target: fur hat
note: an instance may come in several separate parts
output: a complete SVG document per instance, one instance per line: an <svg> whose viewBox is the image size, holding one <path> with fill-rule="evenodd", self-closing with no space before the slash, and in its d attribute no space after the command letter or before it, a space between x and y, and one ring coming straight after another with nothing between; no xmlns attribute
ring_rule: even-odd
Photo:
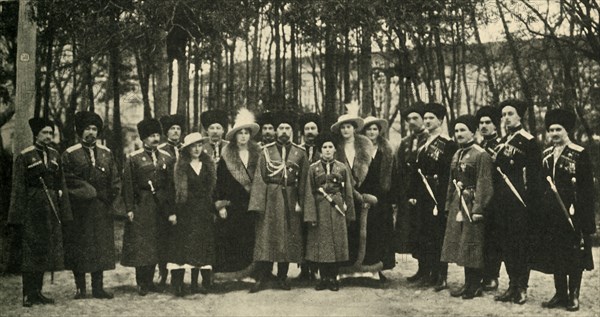
<svg viewBox="0 0 600 317"><path fill-rule="evenodd" d="M75 127L77 134L81 137L84 131L88 126L93 125L98 129L98 133L101 133L103 128L103 122L100 116L94 112L86 111L80 111L75 114Z"/></svg>
<svg viewBox="0 0 600 317"><path fill-rule="evenodd" d="M141 140L143 140L155 133L161 134L162 130L160 123L158 120L151 118L147 119L145 119L141 121L137 124L137 129Z"/></svg>
<svg viewBox="0 0 600 317"><path fill-rule="evenodd" d="M412 113L416 113L420 115L422 118L424 115L424 109L425 103L418 101L414 103L414 104L403 111L401 111L404 120L408 120L408 115Z"/></svg>
<svg viewBox="0 0 600 317"><path fill-rule="evenodd" d="M500 128L501 113L499 109L495 107L489 106L485 106L483 107L482 107L477 111L476 116L478 123L479 123L482 117L489 117L492 122L497 129Z"/></svg>
<svg viewBox="0 0 600 317"><path fill-rule="evenodd" d="M200 118L202 126L204 130L208 130L208 127L213 124L216 123L220 124L225 131L228 127L228 120L227 113L221 110L209 110L202 113Z"/></svg>
<svg viewBox="0 0 600 317"><path fill-rule="evenodd" d="M503 108L507 106L511 106L515 108L519 116L522 118L525 114L527 110L527 104L523 101L515 99L508 99L501 102L498 107L500 111L501 112Z"/></svg>
<svg viewBox="0 0 600 317"><path fill-rule="evenodd" d="M300 116L299 121L299 125L300 133L303 134L304 132L304 128L307 123L314 122L317 126L318 131L321 132L321 120L320 116L316 113L305 113L301 115Z"/></svg>
<svg viewBox="0 0 600 317"><path fill-rule="evenodd" d="M257 118L257 123L260 127L261 129L264 124L269 124L273 125L273 112L271 112L267 111L260 114Z"/></svg>
<svg viewBox="0 0 600 317"><path fill-rule="evenodd" d="M424 114L429 112L434 114L439 120L443 120L444 118L447 114L446 107L438 103L429 103L424 106L423 113Z"/></svg>
<svg viewBox="0 0 600 317"><path fill-rule="evenodd" d="M48 126L52 128L52 131L54 131L54 122L48 119L40 118L31 118L28 122L34 137L36 137L42 129Z"/></svg>
<svg viewBox="0 0 600 317"><path fill-rule="evenodd" d="M464 115L462 115L457 118L456 119L453 124L453 129L455 129L456 125L460 123L464 124L471 132L475 133L477 130L478 125L478 121L476 117L472 115L468 114Z"/></svg>
<svg viewBox="0 0 600 317"><path fill-rule="evenodd" d="M183 131L185 127L185 117L181 115L175 114L171 115L169 115L161 117L160 120L161 125L163 130L163 134L166 135L168 131L172 126L177 125L181 128L183 135Z"/></svg>
<svg viewBox="0 0 600 317"><path fill-rule="evenodd" d="M317 136L315 140L315 145L318 151L320 151L323 144L327 142L332 142L335 146L337 142L337 136L331 132L327 131L322 132L324 133L320 133Z"/></svg>
<svg viewBox="0 0 600 317"><path fill-rule="evenodd" d="M279 125L285 123L290 125L294 131L297 129L297 115L295 112L282 110L284 111L279 111L274 113L273 116L273 125L275 129L277 129Z"/></svg>
<svg viewBox="0 0 600 317"><path fill-rule="evenodd" d="M574 112L562 109L552 109L546 112L545 119L545 124L546 130L549 130L550 126L554 124L558 124L562 126L567 132L571 132L575 126L576 116Z"/></svg>

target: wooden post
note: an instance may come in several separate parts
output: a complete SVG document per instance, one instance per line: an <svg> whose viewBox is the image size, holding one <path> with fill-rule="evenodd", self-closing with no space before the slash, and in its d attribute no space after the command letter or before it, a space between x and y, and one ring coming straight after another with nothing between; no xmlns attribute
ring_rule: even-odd
<svg viewBox="0 0 600 317"><path fill-rule="evenodd" d="M33 138L27 121L33 116L35 103L35 94L36 46L37 28L35 23L32 19L31 4L31 0L19 0L18 32L17 37L16 79L15 118L16 120L14 137L12 145L15 158L23 149L31 145Z"/></svg>

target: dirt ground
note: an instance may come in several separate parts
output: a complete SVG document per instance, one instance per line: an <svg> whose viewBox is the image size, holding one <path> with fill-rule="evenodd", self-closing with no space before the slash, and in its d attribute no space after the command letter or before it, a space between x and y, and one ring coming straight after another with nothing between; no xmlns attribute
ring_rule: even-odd
<svg viewBox="0 0 600 317"><path fill-rule="evenodd" d="M416 271L416 261L405 255L397 255L397 267L386 274L392 281L387 288L380 288L375 278L350 278L342 280L342 287L339 292L323 291L318 292L313 289L314 284L304 284L292 283L292 291L268 289L255 294L249 294L250 282L228 282L218 284L216 293L175 298L169 292L141 297L136 294L134 270L118 265L116 270L105 273L105 287L116 295L114 300L87 299L83 300L72 300L74 285L72 274L66 271L55 273L54 283L50 284L50 274L45 275L44 293L56 299L57 304L27 308L21 307L21 277L13 275L0 277L0 316L100 315L105 316L213 316L316 316L415 315L506 316L510 315L579 316L600 316L600 278L599 270L600 248L596 247L594 251L596 270L584 273L584 279L580 298L581 308L580 312L569 313L561 309L549 310L540 308L541 302L550 298L554 291L552 277L534 271L531 275L528 302L522 306L506 303L493 302L493 295L498 292L487 293L482 297L471 300L465 300L449 297L449 290L436 293L431 290L408 285L405 278ZM448 281L452 289L462 284L463 274L462 268L451 264ZM504 268L501 273L500 290L504 290L508 282ZM291 278L299 273L296 265L292 263ZM185 280L189 284L189 272ZM90 288L88 274L88 293Z"/></svg>

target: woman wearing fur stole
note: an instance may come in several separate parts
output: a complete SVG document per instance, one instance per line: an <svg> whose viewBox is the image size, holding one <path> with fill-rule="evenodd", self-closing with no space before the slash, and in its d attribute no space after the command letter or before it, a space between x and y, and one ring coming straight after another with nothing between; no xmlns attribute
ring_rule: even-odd
<svg viewBox="0 0 600 317"><path fill-rule="evenodd" d="M372 143L371 155L372 159L368 173L361 187L361 192L372 194L378 198L378 204L371 209L368 215L367 228L367 245L364 263L367 265L382 262L384 271L395 267L395 254L392 244L394 227L393 220L393 210L391 204L390 189L393 166L393 152L388 140L381 135L386 132L388 125L387 120L370 116L364 119L365 124L362 132ZM380 282L388 281L380 270L379 272Z"/></svg>
<svg viewBox="0 0 600 317"><path fill-rule="evenodd" d="M210 156L202 150L202 137L200 133L192 133L185 137L180 156L176 164L174 177L176 192L176 213L168 217L171 223L169 257L167 267L172 272L172 284L176 296L184 296L183 287L185 268L191 268L192 273L191 280L191 293L207 293L207 289L211 284L211 267L215 262L214 218L212 200L213 194L216 184L216 176L215 165ZM200 270L202 277L202 286L198 288L198 274Z"/></svg>
<svg viewBox="0 0 600 317"><path fill-rule="evenodd" d="M255 221L253 213L248 212L248 205L250 197L250 190L260 154L260 147L252 139L259 130L259 126L255 123L254 114L242 107L237 116L233 128L226 134L226 138L229 143L223 148L222 155L217 167L217 189L215 194L216 200L215 205L218 215L216 226L216 247L217 255L216 259L215 272L237 272L249 268L253 261L253 253L255 238Z"/></svg>
<svg viewBox="0 0 600 317"><path fill-rule="evenodd" d="M346 164L351 172L354 191L354 202L357 221L351 223L348 229L349 256L350 260L348 264L351 268L341 270L344 272L361 271L365 270L364 265L370 265L378 263L370 263L365 261L373 261L378 262L381 260L366 255L373 251L374 245L368 245L367 238L367 218L370 208L377 204L378 198L371 193L364 192L368 187L363 187L368 174L372 159L373 146L371 141L366 137L357 133L364 127L364 120L358 116L354 105L347 105L348 109L348 113L339 117L336 123L331 126L331 131L342 136L336 147L336 159ZM374 271L379 271L382 267L380 263Z"/></svg>

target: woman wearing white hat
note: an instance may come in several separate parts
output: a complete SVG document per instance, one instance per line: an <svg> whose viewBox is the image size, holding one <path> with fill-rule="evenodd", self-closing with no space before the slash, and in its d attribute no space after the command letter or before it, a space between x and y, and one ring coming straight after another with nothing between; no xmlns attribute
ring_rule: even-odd
<svg viewBox="0 0 600 317"><path fill-rule="evenodd" d="M215 272L241 272L250 273L250 266L253 261L253 253L255 237L255 222L253 213L248 212L248 206L252 182L260 155L260 146L251 139L258 133L259 126L255 121L254 115L243 107L236 117L234 126L226 135L226 140L230 142L223 148L222 157L217 166L217 189L215 195L216 200L215 204L218 214L216 225L216 248L217 252Z"/></svg>
<svg viewBox="0 0 600 317"><path fill-rule="evenodd" d="M393 240L393 212L391 204L392 202L389 196L391 184L392 171L394 166L393 151L387 139L381 135L388 130L388 124L387 120L377 118L369 115L364 121L364 127L361 132L371 141L373 146L371 152L372 161L369 167L369 171L361 187L361 192L372 194L378 198L378 204L370 210L368 217L366 251L364 263L368 265L381 261L383 265L384 270L392 269L395 265L395 253L390 242ZM380 281L384 283L387 279L380 270L379 275Z"/></svg>
<svg viewBox="0 0 600 317"><path fill-rule="evenodd" d="M186 267L192 269L191 288L191 293L207 293L207 289L211 284L211 267L215 262L215 246L213 212L213 194L216 184L216 176L215 165L211 157L203 151L202 141L203 137L200 133L191 133L185 137L179 158L176 164L174 177L176 193L176 200L175 213L168 218L173 227L170 233L170 244L167 268L171 270L172 282L176 296L183 296L183 280ZM202 286L198 288L198 276L199 270L202 275Z"/></svg>
<svg viewBox="0 0 600 317"><path fill-rule="evenodd" d="M372 159L373 146L371 141L366 137L357 133L364 127L364 120L358 116L358 105L347 104L348 113L339 117L336 123L331 126L331 131L340 134L342 138L336 146L336 159L344 163L348 166L352 173L356 211L356 217L357 221L351 223L348 229L348 237L350 265L354 267L363 266L366 253L366 239L361 236L361 229L366 230L368 210L373 205L377 204L377 197L361 191L361 187L367 176ZM341 270L346 272L352 271L352 267L348 270Z"/></svg>

